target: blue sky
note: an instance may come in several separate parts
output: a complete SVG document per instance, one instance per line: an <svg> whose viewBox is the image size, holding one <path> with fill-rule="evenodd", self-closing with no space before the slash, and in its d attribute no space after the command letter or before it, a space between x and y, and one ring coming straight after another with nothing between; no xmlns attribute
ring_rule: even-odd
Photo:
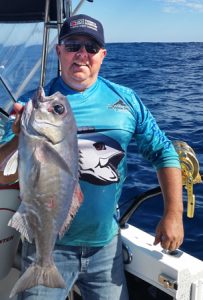
<svg viewBox="0 0 203 300"><path fill-rule="evenodd" d="M119 0L94 0L93 4L86 1L85 2L78 12L88 14L99 19L103 23L105 30L106 42L140 42L144 41L149 42L187 42L196 41L203 42L203 0L123 0L125 1ZM74 8L78 1L72 1Z"/></svg>
<svg viewBox="0 0 203 300"><path fill-rule="evenodd" d="M107 0L94 0L93 3L84 1L78 12L87 14L100 20L104 25L106 42L203 42L203 0ZM28 44L33 44L41 43L42 38L38 32L43 32L42 26L34 24L30 25L32 34L26 30L28 26L22 25L9 25L1 25L0 42L14 45L26 40ZM73 11L79 2L79 0L72 0Z"/></svg>

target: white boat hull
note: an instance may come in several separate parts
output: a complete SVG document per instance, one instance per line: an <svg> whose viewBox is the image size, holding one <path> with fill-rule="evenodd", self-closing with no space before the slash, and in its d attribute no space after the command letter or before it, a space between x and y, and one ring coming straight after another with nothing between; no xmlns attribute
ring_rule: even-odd
<svg viewBox="0 0 203 300"><path fill-rule="evenodd" d="M18 246L20 239L20 234L15 230L7 225L10 219L17 209L20 204L19 195L19 190L15 187L8 189L6 186L3 190L1 185L0 194L0 257L1 261L0 266L0 300L6 300L10 299L9 296L10 292L20 273L18 269L12 268L15 262L16 254ZM12 300L16 300L18 298L13 296Z"/></svg>
<svg viewBox="0 0 203 300"><path fill-rule="evenodd" d="M14 189L0 189L0 256L1 260L0 275L0 279L2 279L8 274L10 270L13 265L20 238L20 234L16 230L12 228L7 225L10 219L13 215L17 209L20 203L20 201L18 197L19 193L18 189L12 188Z"/></svg>
<svg viewBox="0 0 203 300"><path fill-rule="evenodd" d="M127 229L122 230L123 241L129 248L133 256L130 264L126 264L126 271L147 282L161 290L172 297L172 299L183 300L203 300L203 262L200 260L178 249L173 255L163 250L159 245L155 246L153 245L154 237L151 235L131 225L127 225Z"/></svg>

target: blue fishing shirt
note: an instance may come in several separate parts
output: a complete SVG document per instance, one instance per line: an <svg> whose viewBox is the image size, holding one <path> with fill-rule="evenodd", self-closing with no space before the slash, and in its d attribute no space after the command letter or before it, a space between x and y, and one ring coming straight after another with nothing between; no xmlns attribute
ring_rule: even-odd
<svg viewBox="0 0 203 300"><path fill-rule="evenodd" d="M78 246L82 245L91 246L102 246L108 243L118 231L117 212L117 204L121 194L123 184L126 177L126 161L127 147L133 137L138 150L157 170L164 167L171 167L180 168L179 158L171 142L160 129L152 115L133 90L113 83L101 77L89 88L82 92L78 92L69 88L64 82L61 77L51 81L45 88L45 94L50 95L58 91L65 95L71 106L75 117L78 128L79 160L80 178L80 184L84 197L84 201L72 222L70 227L61 240L57 240L58 244ZM13 121L11 118L6 125L6 131L1 142L9 141L13 136L11 125ZM29 94L19 100L23 104L29 100Z"/></svg>

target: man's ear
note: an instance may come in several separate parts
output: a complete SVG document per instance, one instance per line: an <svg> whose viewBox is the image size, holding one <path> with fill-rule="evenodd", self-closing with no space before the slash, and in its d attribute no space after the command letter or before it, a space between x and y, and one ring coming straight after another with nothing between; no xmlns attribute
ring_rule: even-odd
<svg viewBox="0 0 203 300"><path fill-rule="evenodd" d="M102 49L102 60L101 65L103 61L107 54L107 50L106 49Z"/></svg>
<svg viewBox="0 0 203 300"><path fill-rule="evenodd" d="M59 58L60 54L60 46L58 45L56 45L56 52Z"/></svg>

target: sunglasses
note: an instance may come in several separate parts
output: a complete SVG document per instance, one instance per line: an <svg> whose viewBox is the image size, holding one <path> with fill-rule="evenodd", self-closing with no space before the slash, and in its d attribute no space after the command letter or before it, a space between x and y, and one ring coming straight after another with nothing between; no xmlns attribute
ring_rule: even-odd
<svg viewBox="0 0 203 300"><path fill-rule="evenodd" d="M67 41L62 41L61 40L60 45L64 45L66 51L69 52L77 52L82 48L80 47L85 47L86 51L91 54L95 54L98 53L101 48L97 43L88 41L87 42Z"/></svg>

